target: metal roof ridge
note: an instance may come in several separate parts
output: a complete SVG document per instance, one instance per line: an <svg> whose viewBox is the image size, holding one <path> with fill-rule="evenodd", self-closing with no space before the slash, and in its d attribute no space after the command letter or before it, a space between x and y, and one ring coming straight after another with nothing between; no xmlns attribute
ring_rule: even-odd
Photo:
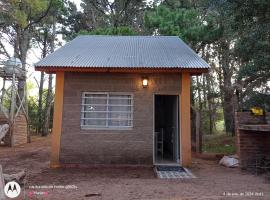
<svg viewBox="0 0 270 200"><path fill-rule="evenodd" d="M180 38L179 36L161 35L86 35L82 34L77 36L73 39L75 39L79 37L141 37L148 38L146 37L153 38L158 37L162 38L160 37L169 38L177 38L181 39Z"/></svg>

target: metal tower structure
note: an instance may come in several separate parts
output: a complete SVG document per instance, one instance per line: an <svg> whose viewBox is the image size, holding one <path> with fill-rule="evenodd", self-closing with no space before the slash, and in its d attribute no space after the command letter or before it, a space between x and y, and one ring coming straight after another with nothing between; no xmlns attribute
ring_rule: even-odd
<svg viewBox="0 0 270 200"><path fill-rule="evenodd" d="M0 122L2 125L5 121L9 126L9 131L4 138L4 143L7 145L12 146L16 145L14 139L16 135L16 130L21 135L25 135L28 141L28 115L26 107L27 107L26 96L26 88L25 83L22 89L24 90L22 97L19 93L20 81L25 80L26 78L26 71L22 69L22 65L21 61L17 58L13 57L6 61L3 67L0 67L0 76L3 80L3 85L1 90L0 99ZM19 115L25 117L25 122L20 122L20 128L15 128L17 120L16 120ZM20 136L19 138L25 138ZM27 129L23 129L22 126L25 128ZM16 143L18 139L17 138Z"/></svg>

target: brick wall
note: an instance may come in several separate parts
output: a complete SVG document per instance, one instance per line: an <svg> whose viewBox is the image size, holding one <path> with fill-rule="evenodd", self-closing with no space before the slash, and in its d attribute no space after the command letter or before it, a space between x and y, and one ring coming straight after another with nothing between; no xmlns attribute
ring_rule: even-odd
<svg viewBox="0 0 270 200"><path fill-rule="evenodd" d="M265 116L255 116L253 115L249 112L237 112L235 118L236 125L237 147L237 152L240 159L241 166L245 168L254 165L256 161L256 157L258 160L263 154L266 158L270 158L270 132L264 131L257 131L241 130L237 127L242 124L266 124L266 121ZM266 113L268 117L270 113Z"/></svg>
<svg viewBox="0 0 270 200"><path fill-rule="evenodd" d="M236 117L235 120L236 125L239 124L266 124L266 119L264 115L262 116L256 116L252 114L250 113L252 112L236 112L235 117ZM266 114L269 115L269 113Z"/></svg>
<svg viewBox="0 0 270 200"><path fill-rule="evenodd" d="M27 143L28 142L27 138L28 134L27 133L27 122L25 116L22 114L18 114L16 118L15 118L13 130L13 145L15 146ZM9 131L6 135L3 140L4 140L5 145L10 146L11 146L11 134L10 129ZM0 124L9 124L9 120L6 118L4 114L1 114L0 117Z"/></svg>
<svg viewBox="0 0 270 200"><path fill-rule="evenodd" d="M15 119L13 130L13 141L15 146L27 143L28 142L27 138L28 134L27 133L27 122L26 118L23 114L19 114Z"/></svg>
<svg viewBox="0 0 270 200"><path fill-rule="evenodd" d="M126 74L116 73L112 74L74 73L65 73L64 99L63 112L63 118L60 153L60 163L65 164L153 164L153 93L168 94L179 94L180 90L181 74L148 74L149 84L148 88L143 88L141 84L142 74ZM81 96L84 91L95 92L124 92L133 93L134 102L133 127L131 130L81 130L80 125Z"/></svg>

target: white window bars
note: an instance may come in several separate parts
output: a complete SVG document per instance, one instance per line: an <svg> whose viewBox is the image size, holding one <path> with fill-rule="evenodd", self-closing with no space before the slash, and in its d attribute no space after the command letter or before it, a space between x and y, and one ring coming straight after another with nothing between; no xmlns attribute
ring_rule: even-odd
<svg viewBox="0 0 270 200"><path fill-rule="evenodd" d="M82 92L81 116L81 128L90 128L88 129L102 128L113 129L129 128L133 127L133 95L124 93L106 93L86 92Z"/></svg>

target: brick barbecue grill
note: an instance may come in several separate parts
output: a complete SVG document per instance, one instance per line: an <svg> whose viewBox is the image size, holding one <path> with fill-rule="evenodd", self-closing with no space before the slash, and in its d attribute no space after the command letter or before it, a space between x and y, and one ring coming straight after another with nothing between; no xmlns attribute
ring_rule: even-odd
<svg viewBox="0 0 270 200"><path fill-rule="evenodd" d="M240 164L242 169L254 170L257 172L270 172L270 126L269 122L270 116L270 112L266 112L264 116L256 116L249 112L236 112L235 119L236 124L237 146L237 152L240 160Z"/></svg>

